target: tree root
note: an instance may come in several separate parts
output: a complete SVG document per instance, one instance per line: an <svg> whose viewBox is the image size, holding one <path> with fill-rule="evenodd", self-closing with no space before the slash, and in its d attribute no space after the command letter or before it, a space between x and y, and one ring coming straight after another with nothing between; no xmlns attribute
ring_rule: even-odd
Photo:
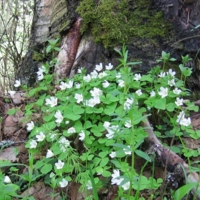
<svg viewBox="0 0 200 200"><path fill-rule="evenodd" d="M146 142L148 145L148 152L152 153L156 155L156 163L160 166L166 169L166 170L169 174L167 178L167 182L173 182L173 185L176 190L179 186L181 180L181 182L190 183L195 183L193 182L199 183L199 175L195 172L191 172L187 163L179 156L169 149L163 146L154 133L154 132L147 118L141 125L143 126L148 134L148 136L146 140ZM196 196L195 200L200 200L200 194L196 194L196 193L200 191L199 185L197 189L196 186L191 192L194 197L194 195Z"/></svg>

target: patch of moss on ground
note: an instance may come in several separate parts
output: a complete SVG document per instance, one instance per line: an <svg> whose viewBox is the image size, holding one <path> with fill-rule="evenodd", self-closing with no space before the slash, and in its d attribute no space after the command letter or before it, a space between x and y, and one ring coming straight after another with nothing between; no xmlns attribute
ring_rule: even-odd
<svg viewBox="0 0 200 200"><path fill-rule="evenodd" d="M163 13L153 10L153 11L149 9L151 5L151 0L113 0L82 0L80 4L77 9L77 11L83 19L82 32L89 30L91 30L96 42L102 42L105 47L111 47L116 45L120 45L127 42L131 37L146 38L152 38L158 36L165 37L168 33L171 28L169 24L163 18Z"/></svg>

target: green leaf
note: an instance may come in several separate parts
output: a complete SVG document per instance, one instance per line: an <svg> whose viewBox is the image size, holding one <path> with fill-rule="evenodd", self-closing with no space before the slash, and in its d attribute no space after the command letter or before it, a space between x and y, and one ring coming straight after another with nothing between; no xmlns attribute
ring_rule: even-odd
<svg viewBox="0 0 200 200"><path fill-rule="evenodd" d="M109 171L105 171L107 170L103 171L102 175L105 177L111 177L111 172Z"/></svg>
<svg viewBox="0 0 200 200"><path fill-rule="evenodd" d="M181 187L177 190L176 191L174 196L174 200L179 200L183 198L184 196L190 192L190 190L197 186L198 183L196 182L192 183L189 183Z"/></svg>
<svg viewBox="0 0 200 200"><path fill-rule="evenodd" d="M50 164L45 164L41 169L41 173L44 174L45 174L49 173L52 169L52 165Z"/></svg>
<svg viewBox="0 0 200 200"><path fill-rule="evenodd" d="M7 112L8 115L14 115L16 113L17 109L15 108L11 109L10 108Z"/></svg>
<svg viewBox="0 0 200 200"><path fill-rule="evenodd" d="M54 113L52 113L48 115L43 117L44 121L48 122L54 117Z"/></svg>
<svg viewBox="0 0 200 200"><path fill-rule="evenodd" d="M164 98L160 99L156 99L154 100L154 104L155 108L156 108L160 110L165 110L166 106L166 99Z"/></svg>
<svg viewBox="0 0 200 200"><path fill-rule="evenodd" d="M93 126L91 122L90 121L86 121L84 125L84 128L87 129L92 127Z"/></svg>
<svg viewBox="0 0 200 200"><path fill-rule="evenodd" d="M175 107L175 104L173 103L169 103L169 105L168 103L166 107L169 112L170 112L174 111Z"/></svg>
<svg viewBox="0 0 200 200"><path fill-rule="evenodd" d="M109 115L113 114L117 106L117 103L115 102L116 103L112 103L106 106L105 110L104 108L104 113L107 115Z"/></svg>
<svg viewBox="0 0 200 200"><path fill-rule="evenodd" d="M73 112L76 116L77 115L84 113L84 109L82 108L80 107L82 106L74 105L73 108Z"/></svg>
<svg viewBox="0 0 200 200"><path fill-rule="evenodd" d="M46 52L47 54L51 51L52 47L51 45L48 45L46 49Z"/></svg>
<svg viewBox="0 0 200 200"><path fill-rule="evenodd" d="M148 154L140 150L135 150L135 152L138 156L143 158L149 162L151 162L151 159L148 155Z"/></svg>
<svg viewBox="0 0 200 200"><path fill-rule="evenodd" d="M100 166L103 167L107 165L109 161L109 159L110 158L106 157L105 158L104 157L100 163Z"/></svg>

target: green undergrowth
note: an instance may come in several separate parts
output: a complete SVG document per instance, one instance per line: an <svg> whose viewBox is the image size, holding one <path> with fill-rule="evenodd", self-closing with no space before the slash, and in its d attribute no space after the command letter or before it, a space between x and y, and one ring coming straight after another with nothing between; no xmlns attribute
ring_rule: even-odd
<svg viewBox="0 0 200 200"><path fill-rule="evenodd" d="M105 47L111 47L125 43L127 43L132 38L153 38L159 36L164 38L169 34L170 26L168 22L163 19L163 13L158 11L149 9L152 3L152 1L147 0L135 1L119 0L121 1L111 0L103 0L99 1L91 0L82 0L76 11L83 17L83 22L81 30L84 32L90 30L96 42L102 42Z"/></svg>
<svg viewBox="0 0 200 200"><path fill-rule="evenodd" d="M188 149L181 138L185 136L195 139L200 138L200 132L193 130L189 113L198 109L192 102L185 100L191 94L185 86L186 78L191 75L191 69L184 66L190 58L186 56L182 57L182 62L179 66L181 73L180 80L176 76L176 72L171 69L165 71L166 63L175 61L169 53L163 52L157 66L144 75L133 73L131 67L141 62L128 62L128 52L124 45L122 51L118 51L120 58L120 66L114 66L109 62L105 66L101 63L94 66L94 70L88 74L84 68L80 68L73 78L54 81L54 74L49 73L53 67L52 63L46 62L39 69L37 73L38 82L34 88L28 88L20 85L20 80L16 81L15 87L26 88L29 101L25 107L25 115L27 119L27 130L30 134L26 146L29 156L27 165L0 161L0 167L6 166L10 169L0 173L1 195L4 199L11 199L15 197L19 197L24 185L29 189L40 180L53 189L50 195L55 197L59 195L65 200L69 194L64 189L68 188L70 182L78 182L81 186L79 191L84 191L85 199L100 199L101 191L105 191L104 195L110 191L114 185L117 185L116 199L144 200L143 192L150 199L155 199L160 195L165 196L165 191L159 194L159 189L164 180L153 176L147 177L143 174L148 163L154 172L154 156L144 151L141 147L148 134L141 124L148 116L155 119L161 123L155 127L159 136L171 139L171 136L180 141L179 153L191 164L191 158L199 155L199 151ZM175 197L179 199L197 185L190 184L174 193ZM136 156L144 160L144 164L140 170L136 169ZM20 174L18 165L26 166L26 172ZM36 120L32 118L35 114L42 116ZM22 199L34 199L34 196L27 196ZM8 114L13 115L16 110L10 110ZM167 126L168 136L165 131Z"/></svg>

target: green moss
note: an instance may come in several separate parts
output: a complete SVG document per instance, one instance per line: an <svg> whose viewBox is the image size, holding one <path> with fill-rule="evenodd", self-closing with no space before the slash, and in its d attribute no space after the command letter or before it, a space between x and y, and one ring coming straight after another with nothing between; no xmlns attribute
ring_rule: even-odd
<svg viewBox="0 0 200 200"><path fill-rule="evenodd" d="M130 0L119 0L121 1L113 0L103 0L99 1L91 0L82 0L80 4L77 9L77 11L83 19L82 30L83 33L89 29L94 37L96 42L102 42L105 47L109 47L122 44L127 43L129 39L133 37L144 38L152 38L158 36L164 37L168 34L170 26L163 18L163 13L155 11L150 11L151 0L142 0L138 1Z"/></svg>

